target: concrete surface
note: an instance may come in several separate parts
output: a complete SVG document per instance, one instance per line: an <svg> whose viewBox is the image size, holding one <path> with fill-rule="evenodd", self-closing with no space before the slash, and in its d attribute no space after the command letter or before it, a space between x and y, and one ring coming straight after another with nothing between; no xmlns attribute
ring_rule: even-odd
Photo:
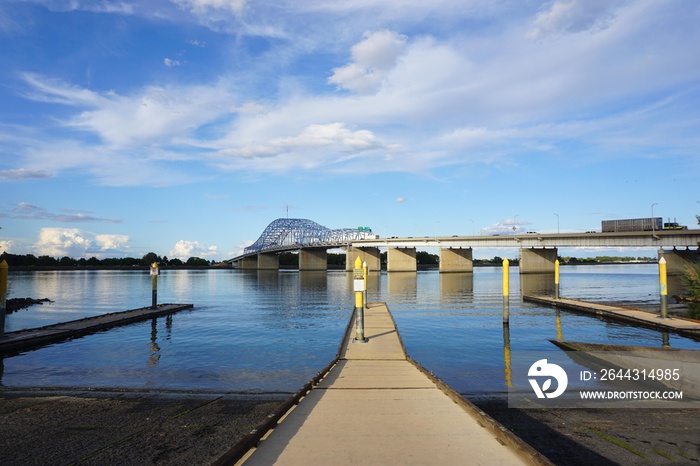
<svg viewBox="0 0 700 466"><path fill-rule="evenodd" d="M462 406L456 403L415 366L408 361L386 305L374 302L365 313L365 333L368 343L353 342L354 333L350 335L343 348L340 361L331 371L248 456L242 460L246 465L297 464L436 464L513 465L529 464L513 450L500 443L491 431L485 428Z"/></svg>

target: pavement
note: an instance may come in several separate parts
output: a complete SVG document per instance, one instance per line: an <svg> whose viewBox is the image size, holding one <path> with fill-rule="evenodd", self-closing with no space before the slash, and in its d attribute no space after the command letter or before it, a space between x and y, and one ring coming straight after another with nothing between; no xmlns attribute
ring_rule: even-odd
<svg viewBox="0 0 700 466"><path fill-rule="evenodd" d="M341 352L340 361L330 372L281 422L241 463L246 465L347 464L460 464L497 465L550 464L542 458L533 457L503 442L503 438L487 427L463 404L458 403L407 359L393 321L384 303L372 303L364 314L366 343L353 341L354 334L348 335Z"/></svg>

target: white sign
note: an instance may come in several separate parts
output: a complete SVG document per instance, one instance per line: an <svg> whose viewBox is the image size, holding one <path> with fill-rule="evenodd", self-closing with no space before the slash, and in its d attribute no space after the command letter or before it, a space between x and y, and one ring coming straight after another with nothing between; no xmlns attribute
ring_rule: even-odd
<svg viewBox="0 0 700 466"><path fill-rule="evenodd" d="M365 288L364 279L354 279L354 291L357 292L364 292L365 290Z"/></svg>

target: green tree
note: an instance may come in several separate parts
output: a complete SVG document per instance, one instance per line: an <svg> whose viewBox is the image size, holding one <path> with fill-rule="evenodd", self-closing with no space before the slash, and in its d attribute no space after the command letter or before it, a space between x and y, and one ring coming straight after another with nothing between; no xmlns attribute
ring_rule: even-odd
<svg viewBox="0 0 700 466"><path fill-rule="evenodd" d="M149 266L154 262L159 263L161 262L161 258L156 254L152 252L148 253L142 257L141 261L141 265L145 266Z"/></svg>
<svg viewBox="0 0 700 466"><path fill-rule="evenodd" d="M197 257L191 257L186 261L186 265L191 266L208 266L209 262L205 259L204 259Z"/></svg>

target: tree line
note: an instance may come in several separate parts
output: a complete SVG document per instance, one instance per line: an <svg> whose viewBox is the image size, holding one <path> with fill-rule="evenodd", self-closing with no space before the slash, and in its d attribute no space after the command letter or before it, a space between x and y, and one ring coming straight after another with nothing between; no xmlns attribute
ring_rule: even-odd
<svg viewBox="0 0 700 466"><path fill-rule="evenodd" d="M140 258L127 257L121 258L111 258L99 259L95 257L77 259L66 256L59 258L52 257L47 255L36 256L32 254L20 255L7 253L3 253L0 257L0 261L6 260L10 267L142 267L150 266L154 262L161 266L207 266L216 265L216 262L197 257L191 257L184 261L178 258L168 259L166 255L162 257L152 252L150 252Z"/></svg>
<svg viewBox="0 0 700 466"><path fill-rule="evenodd" d="M224 264L198 257L190 257L186 261L176 258L170 259L166 256L162 257L152 252L150 252L140 258L128 257L99 259L95 257L77 259L66 256L57 258L46 255L36 256L32 254L21 255L6 253L0 254L0 260L5 259L10 267L15 267L144 267L150 266L154 262L161 266L172 266L202 267ZM656 262L655 258L647 257L617 256L597 256L593 258L568 257L559 257L560 264L594 264L624 262ZM421 266L439 266L439 255L417 250L416 255L417 264ZM345 267L346 257L345 253L327 253L328 266L332 268ZM290 252L280 253L279 260L280 266L287 267L298 266L298 254ZM473 259L474 265L502 265L503 258L496 256L491 259ZM387 252L381 252L380 259L384 265L387 261ZM511 265L518 265L519 259L510 259Z"/></svg>

